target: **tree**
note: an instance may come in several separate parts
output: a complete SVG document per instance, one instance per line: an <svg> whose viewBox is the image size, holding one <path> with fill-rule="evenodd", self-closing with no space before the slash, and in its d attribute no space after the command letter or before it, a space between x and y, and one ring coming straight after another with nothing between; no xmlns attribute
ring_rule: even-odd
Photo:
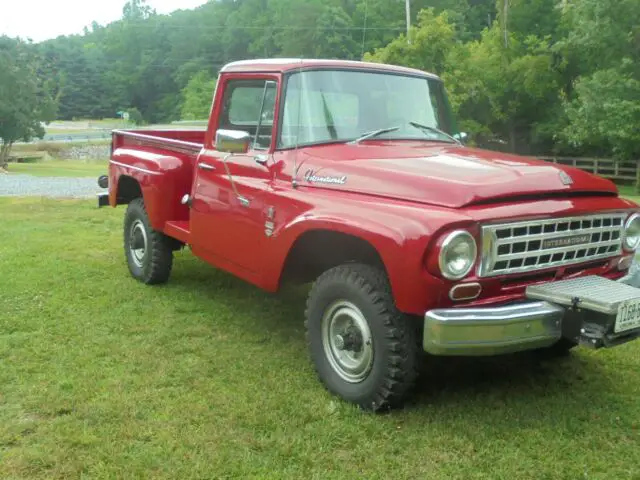
<svg viewBox="0 0 640 480"><path fill-rule="evenodd" d="M445 11L436 15L433 9L426 9L419 12L418 19L418 26L410 31L411 44L407 42L406 36L402 34L386 46L375 50L373 54L366 53L363 60L385 63L398 64L428 71L441 75L447 68L447 60L452 50L458 46L455 27L449 20L449 14Z"/></svg>
<svg viewBox="0 0 640 480"><path fill-rule="evenodd" d="M558 7L558 0L499 0L508 4L508 32L515 34L518 38L522 39L532 35L541 38L554 38L557 32L561 18L561 11Z"/></svg>
<svg viewBox="0 0 640 480"><path fill-rule="evenodd" d="M583 148L587 147L600 153L612 152L617 157L624 159L640 159L640 81L632 74L633 67L627 60L618 68L600 70L589 76L580 77L575 84L575 98L566 104L569 122L564 132L565 139L575 148Z"/></svg>
<svg viewBox="0 0 640 480"><path fill-rule="evenodd" d="M133 107L134 108L128 109L127 113L129 114L129 119L133 124L138 126L143 124L145 122L141 113L137 108Z"/></svg>
<svg viewBox="0 0 640 480"><path fill-rule="evenodd" d="M315 47L312 52L313 57L343 59L355 59L361 57L353 54L358 51L358 44L353 39L350 32L352 26L352 21L343 8L338 6L327 5L323 7L322 12L316 20L316 29L312 38Z"/></svg>
<svg viewBox="0 0 640 480"><path fill-rule="evenodd" d="M488 134L508 143L509 150L529 153L548 141L545 135L545 123L555 119L556 107L561 102L558 95L559 81L549 40L530 36L520 41L513 33L509 34L505 46L504 33L497 21L490 30L485 30L480 41L470 42L456 52L450 60L451 68L444 76L448 86L454 108L466 123L466 127L477 128L472 132L485 142Z"/></svg>
<svg viewBox="0 0 640 480"><path fill-rule="evenodd" d="M497 13L496 6L496 0L429 0L415 6L424 8L433 7L436 14L447 10L450 21L456 26L458 38L465 42L479 39L483 29L491 27L496 17ZM412 1L412 6L416 3Z"/></svg>
<svg viewBox="0 0 640 480"><path fill-rule="evenodd" d="M181 111L183 120L202 120L208 118L213 97L213 93L216 85L216 79L211 77L208 71L201 71L194 75L182 92L184 100Z"/></svg>
<svg viewBox="0 0 640 480"><path fill-rule="evenodd" d="M155 15L155 10L154 10L146 4L146 0L130 0L123 6L123 19L130 21L138 21L145 20L149 18L153 15Z"/></svg>
<svg viewBox="0 0 640 480"><path fill-rule="evenodd" d="M365 59L408 66L437 73L445 80L454 110L457 114L462 129L483 145L495 138L506 141L510 150L526 153L549 143L547 122L556 118L554 114L560 104L558 95L559 81L549 38L541 38L516 31L507 34L506 43L503 25L498 17L490 29L484 29L480 39L464 43L460 38L461 30L450 20L450 11L444 10L437 15L433 8L419 11L417 27L411 30L409 44L403 34L383 48L375 50L373 54L365 55Z"/></svg>
<svg viewBox="0 0 640 480"><path fill-rule="evenodd" d="M566 37L560 44L560 49L567 59L569 71L573 74L566 92L564 105L568 121L559 139L566 141L571 149L594 152L598 154L613 153L617 158L632 159L640 156L640 51L640 0L577 0L565 6Z"/></svg>
<svg viewBox="0 0 640 480"><path fill-rule="evenodd" d="M11 148L16 141L29 141L35 137L43 138L45 132L42 123L52 121L55 117L56 103L52 96L51 85L38 74L41 59L36 56L35 51L30 44L3 36L0 40L0 169L6 169Z"/></svg>
<svg viewBox="0 0 640 480"><path fill-rule="evenodd" d="M49 63L39 77L53 80L59 92L61 119L112 116L122 109L137 108L146 122L207 117L216 71L229 61L260 57L287 57L359 59L366 53L367 60L411 66L440 74L445 81L462 130L472 133L482 146L506 148L523 153L596 154L626 156L636 155L636 86L640 79L640 0L411 0L412 27L409 44L405 31L405 4L400 0L211 0L195 10L183 10L160 16L142 0L128 0L121 19L105 26L94 23L81 35L68 36L29 46Z"/></svg>
<svg viewBox="0 0 640 480"><path fill-rule="evenodd" d="M574 0L565 4L563 15L565 37L561 42L563 53L569 56L580 64L580 73L589 74L601 69L618 67L624 58L628 58L635 62L636 70L640 69L640 14L640 0Z"/></svg>

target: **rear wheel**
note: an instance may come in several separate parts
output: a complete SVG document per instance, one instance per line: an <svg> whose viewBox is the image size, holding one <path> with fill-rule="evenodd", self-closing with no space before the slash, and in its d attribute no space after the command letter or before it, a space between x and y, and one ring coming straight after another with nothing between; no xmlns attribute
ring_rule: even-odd
<svg viewBox="0 0 640 480"><path fill-rule="evenodd" d="M173 252L171 246L171 239L167 237L161 232L154 230L151 226L142 197L130 201L125 215L124 228L124 245L125 255L131 276L146 284L157 284L167 282L171 272L173 259Z"/></svg>
<svg viewBox="0 0 640 480"><path fill-rule="evenodd" d="M309 295L306 313L307 338L311 357L319 378L329 391L365 409L374 411L401 405L410 392L417 378L422 357L420 334L421 324L418 320L402 314L395 307L387 278L383 270L372 266L357 264L348 264L330 269L318 278Z"/></svg>

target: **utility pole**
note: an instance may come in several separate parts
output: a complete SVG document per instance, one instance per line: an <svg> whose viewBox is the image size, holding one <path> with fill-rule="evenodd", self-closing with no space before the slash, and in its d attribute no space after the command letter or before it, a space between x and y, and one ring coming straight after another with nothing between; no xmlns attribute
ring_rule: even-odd
<svg viewBox="0 0 640 480"><path fill-rule="evenodd" d="M509 4L509 0L503 0L503 18L504 38L505 48L509 47L508 46L508 18Z"/></svg>
<svg viewBox="0 0 640 480"><path fill-rule="evenodd" d="M410 45L411 42L409 37L411 20L410 5L410 0L405 0L406 10L406 21L407 37L407 41Z"/></svg>

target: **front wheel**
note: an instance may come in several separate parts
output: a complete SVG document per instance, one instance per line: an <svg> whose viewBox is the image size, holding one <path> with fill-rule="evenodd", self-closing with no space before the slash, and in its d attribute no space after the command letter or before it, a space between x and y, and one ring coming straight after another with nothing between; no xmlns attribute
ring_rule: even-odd
<svg viewBox="0 0 640 480"><path fill-rule="evenodd" d="M169 238L162 233L153 229L144 205L143 198L137 198L129 203L125 216L124 227L124 249L127 262L131 275L138 280L146 284L157 284L166 282L170 276L173 260L173 253Z"/></svg>
<svg viewBox="0 0 640 480"><path fill-rule="evenodd" d="M406 399L418 376L422 355L419 320L403 315L395 307L387 278L383 270L372 266L357 264L347 264L330 269L318 278L310 293L307 305L306 316L307 337L311 358L320 379L329 391L365 409L375 411L385 408L398 406Z"/></svg>

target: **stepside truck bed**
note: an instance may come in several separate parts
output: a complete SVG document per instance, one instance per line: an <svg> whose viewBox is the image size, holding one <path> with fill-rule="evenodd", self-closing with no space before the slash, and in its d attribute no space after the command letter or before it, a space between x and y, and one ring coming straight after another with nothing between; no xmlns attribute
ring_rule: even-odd
<svg viewBox="0 0 640 480"><path fill-rule="evenodd" d="M203 147L205 135L205 130L185 130L176 129L172 130L117 130L113 131L112 144L112 150L129 146L142 147L146 146L153 148L166 149L176 153L198 154Z"/></svg>
<svg viewBox="0 0 640 480"><path fill-rule="evenodd" d="M190 193L192 187L196 160L203 148L206 130L175 130L117 130L113 132L109 176L109 184L118 187L110 189L109 204L113 206L126 203L137 195L136 188L141 190L147 202L147 210L154 228L189 244L189 208L180 201L183 196Z"/></svg>

